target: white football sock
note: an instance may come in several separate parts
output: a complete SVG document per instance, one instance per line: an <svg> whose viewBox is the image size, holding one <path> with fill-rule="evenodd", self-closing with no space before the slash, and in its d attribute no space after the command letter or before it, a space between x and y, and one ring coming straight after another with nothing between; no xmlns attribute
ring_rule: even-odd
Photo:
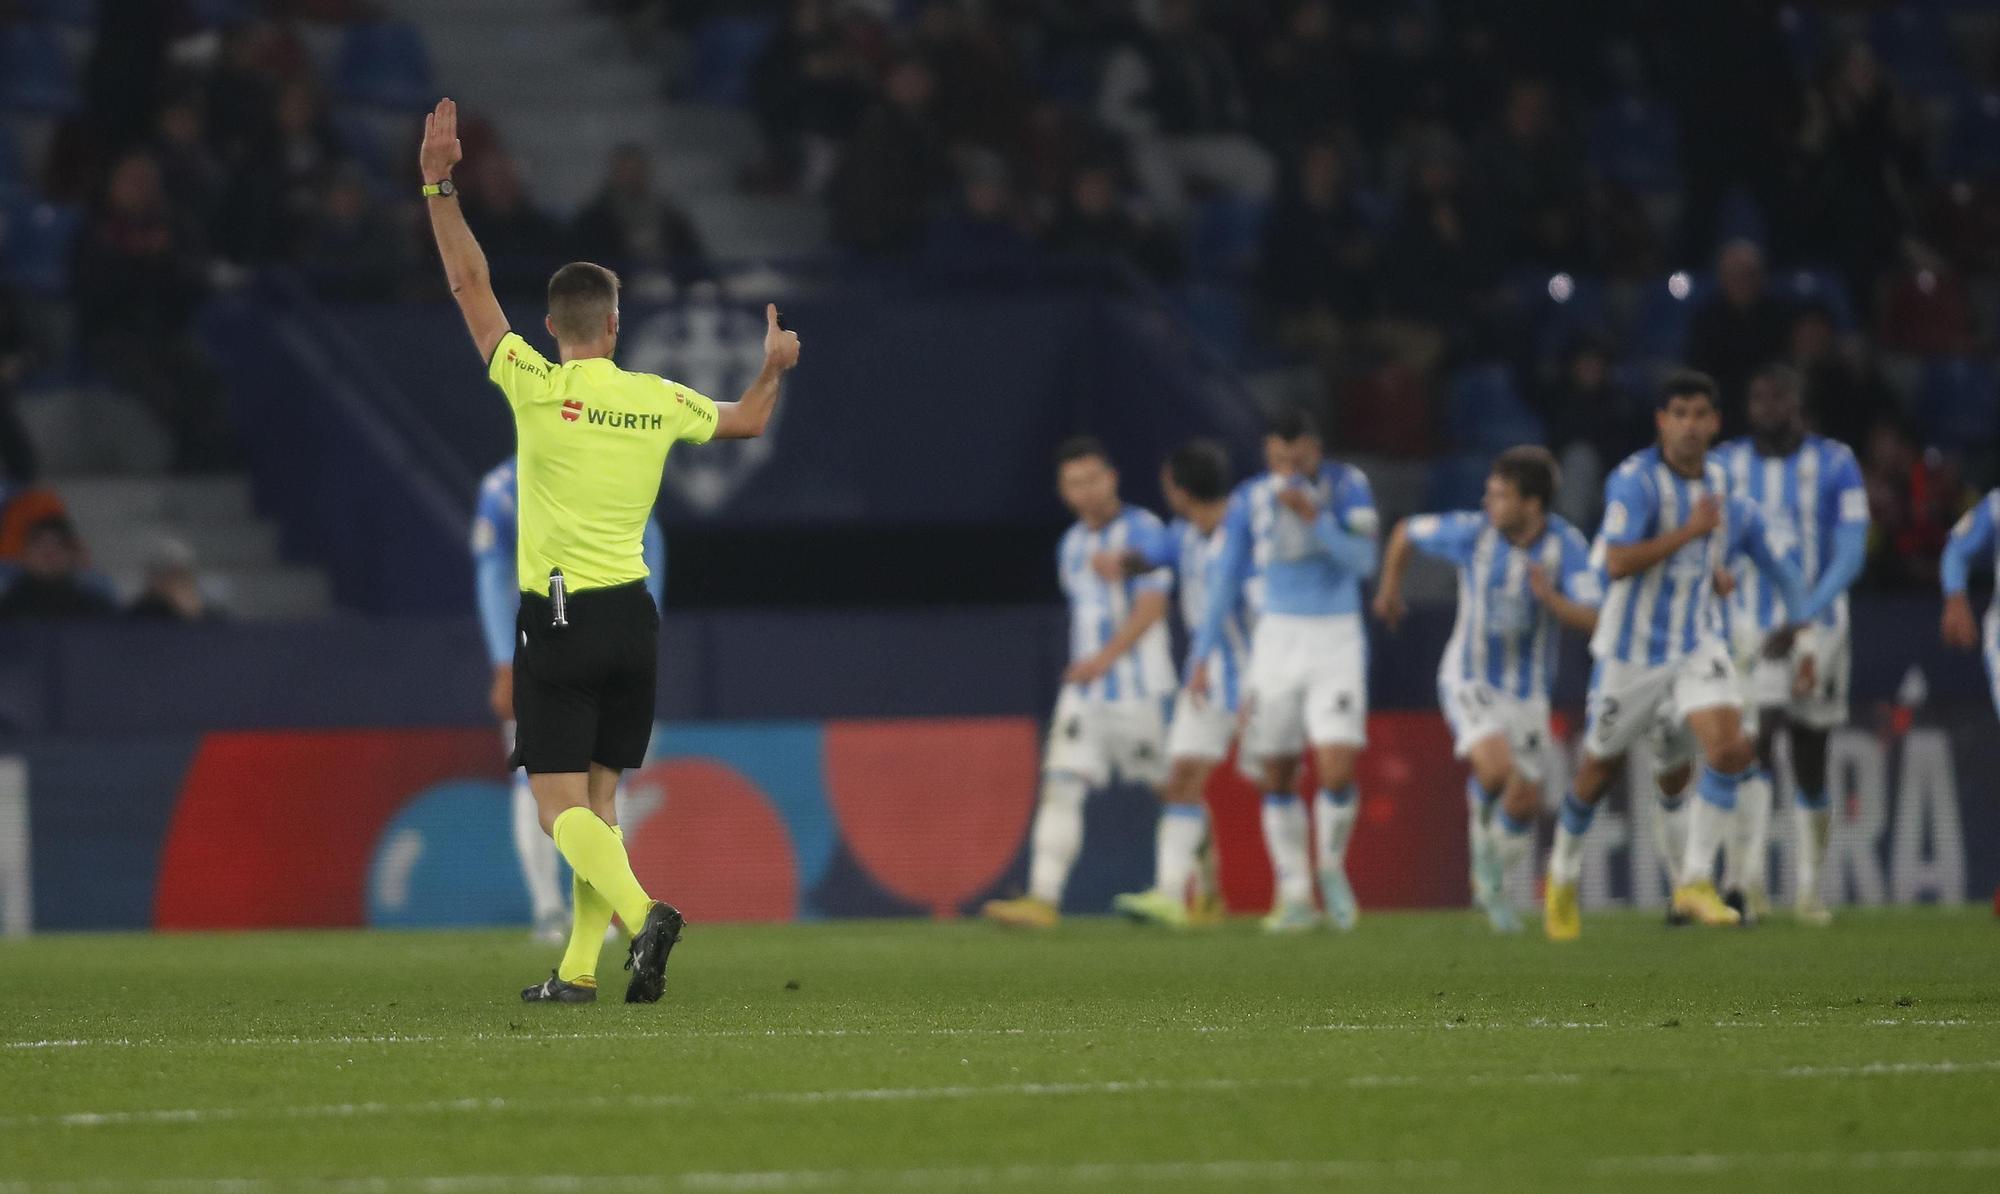
<svg viewBox="0 0 2000 1194"><path fill-rule="evenodd" d="M1686 854L1691 800L1687 795L1672 796L1662 791L1658 795L1653 823L1655 845L1670 880L1677 880L1680 864Z"/></svg>
<svg viewBox="0 0 2000 1194"><path fill-rule="evenodd" d="M1316 795L1314 811L1316 826L1316 864L1319 870L1344 870L1345 857L1358 815L1359 797L1353 786L1349 786L1337 792L1323 789Z"/></svg>
<svg viewBox="0 0 2000 1194"><path fill-rule="evenodd" d="M1752 775L1751 769L1734 775L1721 773L1705 765L1701 769L1689 817L1687 846L1677 878L1677 887L1712 880L1716 855L1730 815L1737 806L1739 789Z"/></svg>
<svg viewBox="0 0 2000 1194"><path fill-rule="evenodd" d="M1739 786L1737 806L1732 816L1724 857L1725 889L1760 894L1764 891L1773 790L1767 771L1759 769Z"/></svg>
<svg viewBox="0 0 2000 1194"><path fill-rule="evenodd" d="M1167 804L1162 810L1156 833L1156 890L1178 901L1187 900L1189 884L1196 870L1198 852L1206 835L1206 806L1198 804Z"/></svg>
<svg viewBox="0 0 2000 1194"><path fill-rule="evenodd" d="M1595 816L1595 806L1583 803L1573 792L1565 796L1558 818L1558 824L1550 859L1547 877L1549 882L1568 885L1579 882L1583 857L1583 840Z"/></svg>
<svg viewBox="0 0 2000 1194"><path fill-rule="evenodd" d="M567 907L559 881L560 855L552 838L541 828L536 801L524 771L516 769L512 783L512 832L523 879L531 901L532 916L535 921L567 917Z"/></svg>
<svg viewBox="0 0 2000 1194"><path fill-rule="evenodd" d="M1496 852L1500 871L1503 876L1512 872L1529 853L1534 841L1534 821L1515 822L1502 808L1496 808L1488 828L1489 847Z"/></svg>
<svg viewBox="0 0 2000 1194"><path fill-rule="evenodd" d="M1831 823L1830 807L1823 806L1815 808L1802 803L1795 806L1798 852L1798 883L1797 904L1819 903L1822 898L1820 890L1821 877L1830 841Z"/></svg>
<svg viewBox="0 0 2000 1194"><path fill-rule="evenodd" d="M1029 889L1031 895L1059 908L1063 891L1079 854L1083 839L1083 808L1088 789L1082 778L1066 773L1045 774L1032 833L1032 852Z"/></svg>
<svg viewBox="0 0 2000 1194"><path fill-rule="evenodd" d="M1274 874L1277 900L1281 907L1311 904L1313 888L1308 839L1308 819L1303 801L1294 794L1266 794L1262 810L1262 827Z"/></svg>

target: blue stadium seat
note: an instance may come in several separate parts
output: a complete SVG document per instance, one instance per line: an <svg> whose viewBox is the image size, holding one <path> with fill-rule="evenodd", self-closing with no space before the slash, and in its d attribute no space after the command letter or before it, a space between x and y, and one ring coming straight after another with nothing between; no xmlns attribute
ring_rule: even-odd
<svg viewBox="0 0 2000 1194"><path fill-rule="evenodd" d="M409 110L427 107L437 99L428 53L419 29L401 22L378 22L353 26L345 35L334 71L336 92L351 101Z"/></svg>
<svg viewBox="0 0 2000 1194"><path fill-rule="evenodd" d="M1478 508L1483 499L1485 481L1491 467L1491 455L1482 453L1462 453L1435 460L1430 467L1422 509L1430 511L1460 510Z"/></svg>
<svg viewBox="0 0 2000 1194"><path fill-rule="evenodd" d="M741 107L748 102L752 71L776 30L776 21L768 17L722 17L705 22L695 33L688 75L684 81L683 94L689 100L718 106Z"/></svg>
<svg viewBox="0 0 2000 1194"><path fill-rule="evenodd" d="M1906 3L1878 9L1869 18L1869 41L1886 68L1905 86L1920 96L1950 96L1962 94L1970 85L1953 43L1953 38L1942 14L1932 4Z"/></svg>
<svg viewBox="0 0 2000 1194"><path fill-rule="evenodd" d="M1539 443L1546 437L1542 422L1523 400L1511 366L1497 361L1463 367L1453 375L1448 386L1447 415L1457 445L1468 450L1496 450L1522 443Z"/></svg>
<svg viewBox="0 0 2000 1194"><path fill-rule="evenodd" d="M1680 189L1677 124L1667 109L1630 95L1601 109L1592 120L1588 136L1590 160L1605 177L1640 194L1670 193Z"/></svg>
<svg viewBox="0 0 2000 1194"><path fill-rule="evenodd" d="M60 38L50 27L39 25L0 26L0 109L62 115L74 113L80 100L75 74Z"/></svg>
<svg viewBox="0 0 2000 1194"><path fill-rule="evenodd" d="M1717 215L1716 241L1720 245L1735 240L1746 240L1767 248L1770 242L1768 222L1761 207L1750 193L1739 186L1731 189L1723 196Z"/></svg>
<svg viewBox="0 0 2000 1194"><path fill-rule="evenodd" d="M1254 264L1259 254L1263 230L1270 209L1267 203L1222 192L1203 201L1196 211L1190 236L1190 257L1197 272L1207 274L1235 274L1246 270Z"/></svg>
<svg viewBox="0 0 2000 1194"><path fill-rule="evenodd" d="M1947 176L1962 179L1988 179L2000 174L2000 90L1988 90L1977 95L1964 97L1954 105L1950 131L1940 155L1940 165Z"/></svg>
<svg viewBox="0 0 2000 1194"><path fill-rule="evenodd" d="M1678 359L1682 356L1694 311L1706 298L1709 286L1705 279L1686 271L1681 271L1647 284L1642 293L1627 340L1630 350L1639 357L1659 359Z"/></svg>
<svg viewBox="0 0 2000 1194"><path fill-rule="evenodd" d="M0 127L0 208L25 200L32 183L30 172L22 160L11 135L5 127Z"/></svg>
<svg viewBox="0 0 2000 1194"><path fill-rule="evenodd" d="M2000 381L1992 362L1972 357L1939 357L1925 362L1917 389L1916 413L1929 443L1975 450L1990 449L2000 434Z"/></svg>
<svg viewBox="0 0 2000 1194"><path fill-rule="evenodd" d="M13 205L0 213L0 277L31 293L47 296L63 294L68 288L71 249L80 221L80 213L73 207L47 203L29 203Z"/></svg>
<svg viewBox="0 0 2000 1194"><path fill-rule="evenodd" d="M92 29L96 27L99 5L98 0L28 0L26 7L27 14L32 18L70 27Z"/></svg>
<svg viewBox="0 0 2000 1194"><path fill-rule="evenodd" d="M1794 306L1817 305L1825 308L1830 314L1837 329L1850 332L1856 325L1855 311L1846 282L1837 272L1826 269L1803 268L1779 271L1769 280L1773 293Z"/></svg>

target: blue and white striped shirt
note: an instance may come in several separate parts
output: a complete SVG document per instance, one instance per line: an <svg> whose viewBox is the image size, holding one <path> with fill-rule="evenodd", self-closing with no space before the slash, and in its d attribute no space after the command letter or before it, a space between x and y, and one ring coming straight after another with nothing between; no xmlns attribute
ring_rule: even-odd
<svg viewBox="0 0 2000 1194"><path fill-rule="evenodd" d="M1590 547L1580 532L1560 517L1551 516L1542 535L1525 548L1516 546L1498 531L1482 511L1465 511L1415 516L1407 523L1409 540L1416 548L1457 565L1459 580L1456 620L1439 669L1440 683L1480 682L1516 699L1547 699L1555 676L1559 624L1553 612L1535 598L1528 582L1530 566L1538 564L1565 595L1581 604L1596 606L1603 600L1602 582L1590 561Z"/></svg>
<svg viewBox="0 0 2000 1194"><path fill-rule="evenodd" d="M1722 524L1646 571L1621 579L1610 580L1591 648L1594 658L1648 666L1666 665L1693 653L1705 639L1722 634L1723 624L1716 602L1713 574L1727 559L1730 511L1725 507ZM1593 565L1604 569L1608 546L1633 544L1670 532L1685 523L1701 497L1727 495L1726 475L1718 461L1706 459L1701 479L1686 478L1672 469L1654 445L1624 460L1607 481L1604 520L1593 550Z"/></svg>
<svg viewBox="0 0 2000 1194"><path fill-rule="evenodd" d="M1262 615L1323 617L1359 614L1362 581L1373 575L1377 565L1379 518L1365 474L1351 466L1325 461L1313 477L1290 477L1267 473L1243 482L1233 493L1222 528L1224 543L1214 565L1204 620L1194 634L1192 659L1204 660L1218 648L1224 624L1247 600L1246 589L1255 577L1262 578ZM1309 523L1277 500L1282 489L1304 487L1318 511Z"/></svg>
<svg viewBox="0 0 2000 1194"><path fill-rule="evenodd" d="M1206 535L1188 519L1176 519L1159 538L1138 548L1149 565L1175 567L1183 622L1191 636L1206 618L1213 570L1226 540L1221 524ZM1257 602L1248 597L1226 618L1214 657L1216 666L1210 677L1211 700L1230 712L1238 709L1243 676L1249 653L1249 627Z"/></svg>
<svg viewBox="0 0 2000 1194"><path fill-rule="evenodd" d="M1133 602L1143 591L1167 592L1172 583L1171 571L1163 567L1133 578L1107 582L1095 571L1094 558L1102 552L1122 553L1140 549L1166 534L1160 519L1140 507L1126 506L1110 522L1095 530L1079 521L1064 534L1058 550L1058 578L1070 606L1070 659L1075 663L1102 651L1131 613ZM1167 627L1163 619L1148 629L1133 648L1117 660L1111 670L1099 679L1076 687L1088 699L1107 701L1158 699L1172 695L1176 686Z"/></svg>
<svg viewBox="0 0 2000 1194"><path fill-rule="evenodd" d="M1845 444L1808 434L1796 451L1786 456L1760 456L1752 440L1743 437L1723 445L1712 454L1728 475L1731 493L1752 503L1760 510L1771 551L1795 569L1810 592L1811 619L1828 628L1846 629L1849 617L1846 589L1858 575L1865 559L1869 514L1866 489L1854 454ZM1730 601L1732 621L1747 618L1747 626L1766 632L1784 623L1786 611L1777 592L1754 568L1737 565L1737 588Z"/></svg>

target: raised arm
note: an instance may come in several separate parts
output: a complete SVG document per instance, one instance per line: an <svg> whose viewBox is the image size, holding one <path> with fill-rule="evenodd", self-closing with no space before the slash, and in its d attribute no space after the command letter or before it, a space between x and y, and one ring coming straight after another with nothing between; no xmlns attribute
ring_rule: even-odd
<svg viewBox="0 0 2000 1194"><path fill-rule="evenodd" d="M511 328L492 288L490 269L484 254L466 223L455 189L435 194L434 187L450 181L452 169L463 156L457 133L457 109L454 101L445 97L426 118L420 160L430 222L451 291L484 362L490 363L501 340Z"/></svg>
<svg viewBox="0 0 2000 1194"><path fill-rule="evenodd" d="M1313 522L1316 537L1342 567L1365 579L1373 576L1377 568L1379 551L1379 517L1368 486L1358 473L1350 473L1326 510L1319 511Z"/></svg>
<svg viewBox="0 0 2000 1194"><path fill-rule="evenodd" d="M758 376L737 402L716 403L717 423L713 439L755 438L762 435L773 412L784 374L796 366L800 355L800 342L796 333L780 328L776 304L767 304L767 328L764 363Z"/></svg>

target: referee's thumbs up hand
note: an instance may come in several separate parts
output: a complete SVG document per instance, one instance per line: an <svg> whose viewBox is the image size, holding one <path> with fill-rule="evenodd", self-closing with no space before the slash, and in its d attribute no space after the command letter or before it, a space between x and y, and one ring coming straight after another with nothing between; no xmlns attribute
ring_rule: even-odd
<svg viewBox="0 0 2000 1194"><path fill-rule="evenodd" d="M764 345L767 367L787 372L798 364L800 354L800 342L797 333L780 328L778 310L774 304L767 304L767 332Z"/></svg>

